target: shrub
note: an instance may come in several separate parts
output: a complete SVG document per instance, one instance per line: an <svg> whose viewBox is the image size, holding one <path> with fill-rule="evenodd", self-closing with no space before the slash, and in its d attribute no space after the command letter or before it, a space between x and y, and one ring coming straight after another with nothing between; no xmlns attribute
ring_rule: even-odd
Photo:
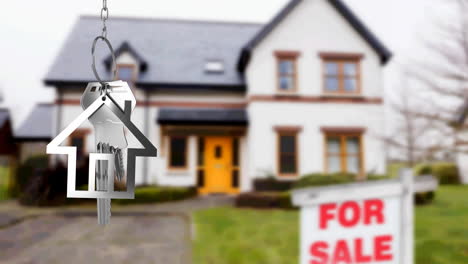
<svg viewBox="0 0 468 264"><path fill-rule="evenodd" d="M343 173L326 174L318 173L310 174L302 176L297 182L293 183L293 188L296 189L309 187L316 186L323 186L348 183L355 182L357 178L357 174Z"/></svg>
<svg viewBox="0 0 468 264"><path fill-rule="evenodd" d="M433 173L433 169L431 165L429 164L424 163L422 164L416 165L414 168L414 175L418 176L423 175L429 175Z"/></svg>
<svg viewBox="0 0 468 264"><path fill-rule="evenodd" d="M60 205L66 202L67 175L67 171L66 167L60 165L52 169L36 169L34 173L31 177L21 195L19 200L21 204L26 205L43 206Z"/></svg>
<svg viewBox="0 0 468 264"><path fill-rule="evenodd" d="M293 207L291 201L291 196L289 192L253 192L249 193L243 193L237 196L235 203L237 207L257 208L266 209L292 209Z"/></svg>
<svg viewBox="0 0 468 264"><path fill-rule="evenodd" d="M432 174L438 178L441 185L442 184L459 184L461 183L459 174L458 169L456 165L452 163L437 163L432 166Z"/></svg>
<svg viewBox="0 0 468 264"><path fill-rule="evenodd" d="M265 178L255 179L253 185L254 183L254 190L260 192L278 192L287 191L291 189L293 184L293 182L289 181L281 181L272 176L271 176L267 178Z"/></svg>
<svg viewBox="0 0 468 264"><path fill-rule="evenodd" d="M121 204L138 204L153 203L182 200L190 198L196 196L197 192L195 188L171 187L149 186L145 186L143 187L137 187L135 190L135 199L127 199L115 200L116 203Z"/></svg>
<svg viewBox="0 0 468 264"><path fill-rule="evenodd" d="M372 174L368 174L366 177L367 180L369 181L386 180L390 179L392 178L388 175Z"/></svg>
<svg viewBox="0 0 468 264"><path fill-rule="evenodd" d="M452 163L435 163L433 164L424 164L416 166L414 170L416 175L428 175L430 174L438 178L440 185L457 184L461 183L458 169L456 165Z"/></svg>
<svg viewBox="0 0 468 264"><path fill-rule="evenodd" d="M39 155L31 157L26 160L18 167L16 171L16 175L14 185L11 191L11 196L16 197L20 196L21 193L26 189L29 182L33 176L33 175L37 174L37 170L45 170L48 166L48 155Z"/></svg>
<svg viewBox="0 0 468 264"><path fill-rule="evenodd" d="M432 192L416 193L414 199L415 197L415 203L419 205L423 205L431 203L434 199L435 197L435 192L431 191Z"/></svg>

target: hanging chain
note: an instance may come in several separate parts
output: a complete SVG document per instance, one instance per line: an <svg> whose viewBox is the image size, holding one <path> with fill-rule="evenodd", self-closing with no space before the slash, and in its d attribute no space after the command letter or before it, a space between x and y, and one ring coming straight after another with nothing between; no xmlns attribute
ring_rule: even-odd
<svg viewBox="0 0 468 264"><path fill-rule="evenodd" d="M100 13L100 17L102 22L102 32L101 36L98 36L94 39L91 50L92 60L92 70L97 80L101 83L102 87L101 92L107 93L108 87L109 89L109 84L105 82L100 78L98 73L96 69L95 58L95 50L97 41L100 40L106 43L109 48L111 52L112 60L112 69L111 67L113 81L115 80L117 75L116 72L116 62L115 55L114 51L110 42L107 38L107 27L106 23L109 17L109 10L107 6L107 0L103 0L103 6Z"/></svg>
<svg viewBox="0 0 468 264"><path fill-rule="evenodd" d="M103 25L102 32L101 36L107 38L107 30L106 21L108 20L109 14L109 10L107 6L107 0L103 0L103 6L101 10L100 17Z"/></svg>

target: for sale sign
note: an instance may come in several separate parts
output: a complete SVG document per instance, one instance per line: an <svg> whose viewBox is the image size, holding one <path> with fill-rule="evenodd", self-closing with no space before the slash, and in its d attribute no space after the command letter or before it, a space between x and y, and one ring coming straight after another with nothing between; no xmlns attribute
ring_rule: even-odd
<svg viewBox="0 0 468 264"><path fill-rule="evenodd" d="M411 171L407 171L400 180L394 180L364 183L298 190L293 193L293 203L301 208L300 225L301 223L300 264L356 264L360 263L385 264L412 264L413 252L413 225L413 203L412 178Z"/></svg>

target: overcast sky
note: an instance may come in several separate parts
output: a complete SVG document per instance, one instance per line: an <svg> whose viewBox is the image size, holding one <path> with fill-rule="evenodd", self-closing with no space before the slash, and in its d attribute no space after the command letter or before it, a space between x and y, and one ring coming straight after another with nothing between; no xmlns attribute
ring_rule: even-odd
<svg viewBox="0 0 468 264"><path fill-rule="evenodd" d="M42 80L79 15L95 15L99 13L102 4L100 0L38 0L33 1L8 1L2 4L0 11L0 49L3 53L0 65L0 86L5 98L4 104L12 109L14 126L17 127L37 102L51 102L55 99L53 89L44 87ZM288 0L131 0L108 0L110 19L115 16L160 17L192 19L261 22L267 22ZM417 49L418 34L431 24L426 22L427 0L344 0L399 58L403 58ZM386 71L387 83L391 83L394 71L390 65ZM108 34L113 34L111 27Z"/></svg>

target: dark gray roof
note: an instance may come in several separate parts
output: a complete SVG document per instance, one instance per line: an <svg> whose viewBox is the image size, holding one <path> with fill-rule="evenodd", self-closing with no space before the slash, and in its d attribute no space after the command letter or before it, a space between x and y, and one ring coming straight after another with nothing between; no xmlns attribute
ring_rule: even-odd
<svg viewBox="0 0 468 264"><path fill-rule="evenodd" d="M240 125L244 126L248 124L248 117L245 109L216 109L182 108L160 108L157 122L161 124L184 125Z"/></svg>
<svg viewBox="0 0 468 264"><path fill-rule="evenodd" d="M0 109L0 127L1 129L10 118L10 114L8 109Z"/></svg>
<svg viewBox="0 0 468 264"><path fill-rule="evenodd" d="M149 85L183 85L245 87L244 81L241 74L236 70L237 62L241 49L261 28L261 24L195 21L152 19L146 19L114 17L107 22L108 32L108 37L114 47L120 47L125 43L137 51L140 58L147 62L147 71L141 75L138 84L142 86ZM91 45L94 38L101 34L101 23L98 17L82 16L74 26L63 47L45 78L46 84L55 85L63 83L79 83L93 81L94 77L91 68ZM97 58L97 69L104 79L109 79L110 75L109 71L105 69L105 60L110 54L103 45L99 45L97 50L105 54ZM211 74L205 72L204 67L206 60L223 60L226 71L222 74Z"/></svg>
<svg viewBox="0 0 468 264"><path fill-rule="evenodd" d="M52 137L53 104L37 104L34 108L29 115L17 130L15 133L15 138L19 140L50 140Z"/></svg>
<svg viewBox="0 0 468 264"><path fill-rule="evenodd" d="M341 0L328 0L333 7L343 16L360 35L364 38L375 51L379 54L382 64L386 64L390 59L392 55L391 53L378 39L359 19ZM299 5L303 0L291 0L275 17L244 46L237 66L239 71L243 73L249 62L252 50L279 24L284 20L295 7Z"/></svg>

